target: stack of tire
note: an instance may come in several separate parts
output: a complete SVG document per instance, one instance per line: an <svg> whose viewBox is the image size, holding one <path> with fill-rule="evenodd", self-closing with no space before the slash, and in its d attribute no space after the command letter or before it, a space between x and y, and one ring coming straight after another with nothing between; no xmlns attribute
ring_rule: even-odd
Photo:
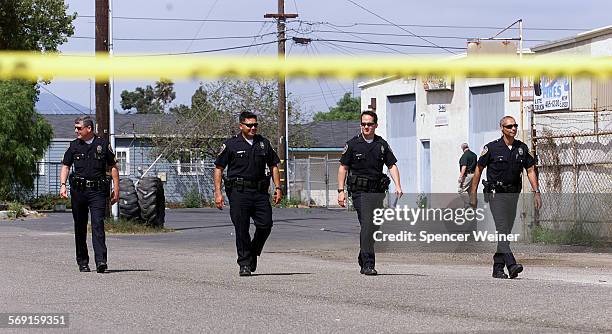
<svg viewBox="0 0 612 334"><path fill-rule="evenodd" d="M143 177L138 183L137 192L138 203L140 207L140 217L144 224L154 227L163 227L165 222L165 198L163 184L161 180L157 177Z"/></svg>
<svg viewBox="0 0 612 334"><path fill-rule="evenodd" d="M141 215L136 189L132 180L127 178L124 178L119 180L119 188L120 192L119 201L119 214L121 218L128 220L139 220Z"/></svg>

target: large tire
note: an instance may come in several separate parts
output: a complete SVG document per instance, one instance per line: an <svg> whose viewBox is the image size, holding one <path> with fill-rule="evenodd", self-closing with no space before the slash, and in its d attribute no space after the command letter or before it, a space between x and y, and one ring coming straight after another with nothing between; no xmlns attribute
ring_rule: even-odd
<svg viewBox="0 0 612 334"><path fill-rule="evenodd" d="M156 177L146 177L139 181L137 192L138 202L141 209L141 218L145 224L155 227L163 227L165 222L165 199L163 185L162 181Z"/></svg>
<svg viewBox="0 0 612 334"><path fill-rule="evenodd" d="M140 220L141 213L140 212L140 208L138 204L138 199L135 187L131 179L124 178L120 180L119 185L120 190L119 207L119 214L121 218L129 220Z"/></svg>

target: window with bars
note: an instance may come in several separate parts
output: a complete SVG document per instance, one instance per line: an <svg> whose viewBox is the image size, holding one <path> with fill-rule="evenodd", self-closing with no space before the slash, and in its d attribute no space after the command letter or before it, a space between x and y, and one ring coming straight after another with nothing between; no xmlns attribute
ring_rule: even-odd
<svg viewBox="0 0 612 334"><path fill-rule="evenodd" d="M201 159L202 155L199 149L183 149L179 154L177 162L177 169L179 175L204 175L204 161Z"/></svg>

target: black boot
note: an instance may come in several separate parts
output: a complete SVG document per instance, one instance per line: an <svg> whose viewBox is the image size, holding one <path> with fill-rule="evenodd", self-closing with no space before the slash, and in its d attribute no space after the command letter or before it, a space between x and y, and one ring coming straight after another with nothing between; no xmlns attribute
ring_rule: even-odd
<svg viewBox="0 0 612 334"><path fill-rule="evenodd" d="M241 267L240 265L239 276L251 276L251 271L248 265L243 265Z"/></svg>
<svg viewBox="0 0 612 334"><path fill-rule="evenodd" d="M523 270L523 266L520 264L515 264L508 267L509 277L511 279L517 278L519 273L521 273Z"/></svg>

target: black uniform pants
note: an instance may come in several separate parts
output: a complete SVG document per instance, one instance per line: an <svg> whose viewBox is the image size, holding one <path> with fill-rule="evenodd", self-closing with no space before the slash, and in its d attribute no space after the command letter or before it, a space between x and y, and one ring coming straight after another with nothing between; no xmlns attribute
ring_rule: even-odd
<svg viewBox="0 0 612 334"><path fill-rule="evenodd" d="M496 231L500 234L510 234L512 230L516 216L517 206L519 197L519 193L495 193L491 198L489 204L496 227ZM504 266L509 267L517 263L510 247L510 241L498 241L496 252L493 257L494 261L493 267L494 271L503 271Z"/></svg>
<svg viewBox="0 0 612 334"><path fill-rule="evenodd" d="M358 258L358 263L362 268L375 266L375 257L373 233L379 230L379 226L373 223L374 209L383 207L383 201L385 197L384 193L353 192L351 195L354 207L357 212L360 225L360 250Z"/></svg>
<svg viewBox="0 0 612 334"><path fill-rule="evenodd" d="M226 191L229 200L230 208L230 217L235 228L237 256L237 263L241 266L250 264L252 257L260 255L266 241L270 234L273 223L272 218L272 210L270 200L270 195L266 192L262 192L254 189L244 188L244 190L234 189ZM251 239L249 230L251 217L256 227L253 239Z"/></svg>
<svg viewBox="0 0 612 334"><path fill-rule="evenodd" d="M86 239L88 219L89 212L91 212L92 240L96 264L103 262L107 262L107 250L105 240L104 222L107 198L107 194L102 190L78 190L72 189L71 193L72 213L74 221L76 253L76 260L79 265L87 265L89 261Z"/></svg>

